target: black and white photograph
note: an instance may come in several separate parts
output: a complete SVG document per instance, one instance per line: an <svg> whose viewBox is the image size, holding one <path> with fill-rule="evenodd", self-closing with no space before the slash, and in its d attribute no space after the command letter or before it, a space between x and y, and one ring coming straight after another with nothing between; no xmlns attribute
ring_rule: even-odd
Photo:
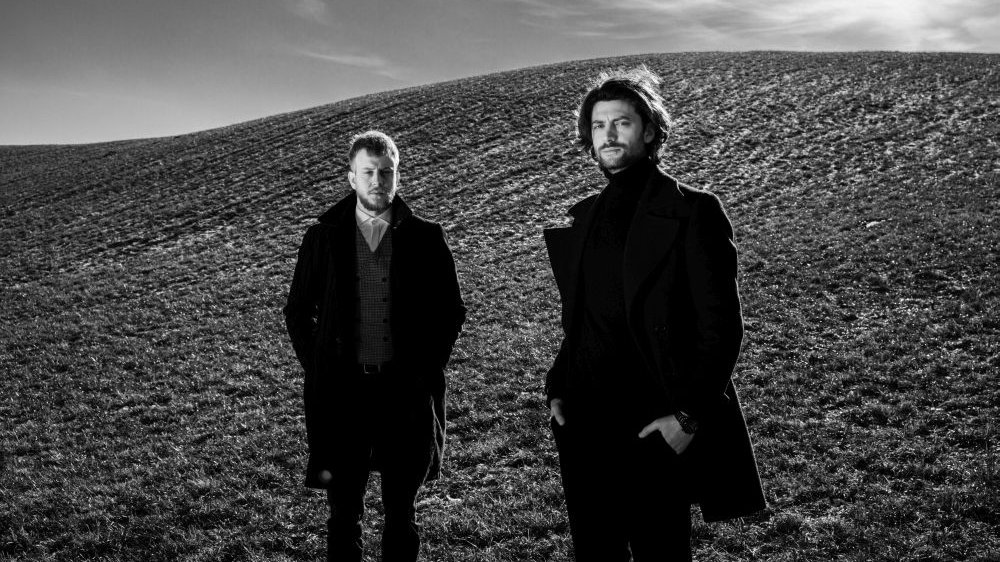
<svg viewBox="0 0 1000 562"><path fill-rule="evenodd" d="M385 562L1000 562L1000 32L1000 6L993 0L385 0L9 0L0 4L0 561Z"/></svg>

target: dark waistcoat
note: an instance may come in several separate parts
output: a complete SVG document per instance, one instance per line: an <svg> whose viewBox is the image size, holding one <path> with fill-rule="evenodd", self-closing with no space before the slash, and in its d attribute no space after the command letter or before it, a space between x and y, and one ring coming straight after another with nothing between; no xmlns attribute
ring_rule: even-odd
<svg viewBox="0 0 1000 562"><path fill-rule="evenodd" d="M391 310L390 271L392 252L392 228L387 229L378 247L372 252L359 228L355 228L355 257L357 281L357 299L355 330L355 336L357 344L357 359L358 363L380 364L391 360L393 356L393 346L391 330Z"/></svg>

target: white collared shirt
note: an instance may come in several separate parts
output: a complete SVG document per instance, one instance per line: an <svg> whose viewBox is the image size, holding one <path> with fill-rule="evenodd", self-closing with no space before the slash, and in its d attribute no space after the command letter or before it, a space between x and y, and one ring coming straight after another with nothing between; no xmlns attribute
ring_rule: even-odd
<svg viewBox="0 0 1000 562"><path fill-rule="evenodd" d="M355 215L357 224L363 235L372 253L378 248L383 236L391 224L392 216L392 208L391 206L383 212L377 215L372 215L362 208L360 201L356 207Z"/></svg>

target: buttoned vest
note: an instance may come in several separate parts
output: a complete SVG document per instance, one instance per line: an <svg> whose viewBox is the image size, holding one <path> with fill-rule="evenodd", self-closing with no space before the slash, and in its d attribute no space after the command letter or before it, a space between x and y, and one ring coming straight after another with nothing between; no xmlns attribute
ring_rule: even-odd
<svg viewBox="0 0 1000 562"><path fill-rule="evenodd" d="M358 363L379 364L392 360L393 354L393 346L391 330L391 297L389 277L392 253L392 227L386 230L378 247L372 252L359 228L355 228L355 255L357 296L355 341L357 342L357 359Z"/></svg>

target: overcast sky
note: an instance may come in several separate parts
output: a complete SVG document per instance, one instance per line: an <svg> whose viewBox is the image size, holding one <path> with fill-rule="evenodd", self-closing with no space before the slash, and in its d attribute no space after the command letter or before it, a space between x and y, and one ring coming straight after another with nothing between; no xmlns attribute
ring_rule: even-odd
<svg viewBox="0 0 1000 562"><path fill-rule="evenodd" d="M862 50L1000 52L1000 1L991 0L371 0L364 2L339 0L0 0L0 144L75 143L187 133L332 102L367 93L559 61L655 52L775 50L841 51Z"/></svg>

